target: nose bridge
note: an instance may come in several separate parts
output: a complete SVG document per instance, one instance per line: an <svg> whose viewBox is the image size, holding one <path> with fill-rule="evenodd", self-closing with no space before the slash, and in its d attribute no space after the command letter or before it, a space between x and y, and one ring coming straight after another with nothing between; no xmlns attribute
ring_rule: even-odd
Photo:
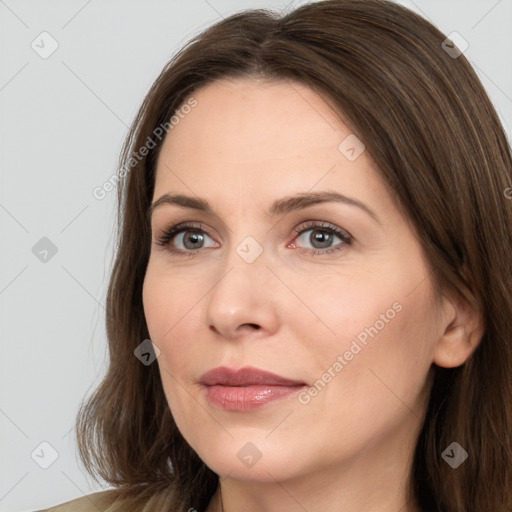
<svg viewBox="0 0 512 512"><path fill-rule="evenodd" d="M237 296L240 294L239 300L244 300L249 299L251 295L256 295L262 284L262 274L267 274L266 270L266 266L268 262L262 244L251 235L241 236L237 237L241 240L236 243L236 239L231 243L227 252L222 267L223 270L221 279L215 286L213 292L232 293Z"/></svg>
<svg viewBox="0 0 512 512"><path fill-rule="evenodd" d="M241 241L237 242L234 230L231 234L233 240L223 262L221 274L216 281L207 300L206 313L206 322L217 331L227 337L231 338L237 336L237 329L244 324L250 324L266 330L273 330L277 325L275 308L271 306L274 300L270 295L270 287L265 282L271 274L266 267L268 262L262 244L251 235L242 235L237 238Z"/></svg>
<svg viewBox="0 0 512 512"><path fill-rule="evenodd" d="M227 268L235 267L238 272L253 274L255 267L260 271L265 268L265 263L268 263L267 259L268 254L265 254L263 245L268 233L268 228L263 222L263 218L259 209L249 206L249 201L244 201L240 198L237 208L231 211L231 216L227 243L228 251L225 263Z"/></svg>

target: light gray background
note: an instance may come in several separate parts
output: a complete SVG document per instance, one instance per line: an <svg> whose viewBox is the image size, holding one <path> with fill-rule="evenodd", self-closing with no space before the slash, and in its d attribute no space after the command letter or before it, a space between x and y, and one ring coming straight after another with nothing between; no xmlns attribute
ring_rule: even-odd
<svg viewBox="0 0 512 512"><path fill-rule="evenodd" d="M73 426L79 402L97 384L105 368L106 344L104 325L104 301L111 261L116 191L99 201L91 193L114 173L122 141L142 99L164 64L189 38L217 20L241 9L256 7L291 8L305 1L197 0L182 2L112 0L50 1L0 0L0 173L0 227L1 231L0 300L1 357L0 362L0 511L22 512L44 508L101 489L87 478L77 460ZM400 2L428 18L446 34L457 31L470 43L465 55L471 60L498 110L510 140L512 118L512 0L404 0ZM30 46L43 30L49 32L60 46L51 56L43 60ZM58 457L48 469L42 469L30 455L45 440L58 452ZM32 253L32 248L42 237L48 237L59 251L44 264ZM51 451L43 446L34 457L40 462L50 462Z"/></svg>

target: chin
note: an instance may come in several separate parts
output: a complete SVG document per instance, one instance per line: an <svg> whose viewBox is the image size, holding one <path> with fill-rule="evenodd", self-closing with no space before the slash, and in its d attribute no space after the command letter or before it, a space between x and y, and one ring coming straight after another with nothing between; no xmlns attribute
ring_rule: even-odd
<svg viewBox="0 0 512 512"><path fill-rule="evenodd" d="M228 477L235 480L275 483L276 480L282 481L298 476L300 469L299 464L304 464L304 456L299 446L284 445L282 440L275 439L273 443L265 439L269 432L265 432L258 435L237 436L223 443L217 442L208 446L192 447L209 468L221 477Z"/></svg>

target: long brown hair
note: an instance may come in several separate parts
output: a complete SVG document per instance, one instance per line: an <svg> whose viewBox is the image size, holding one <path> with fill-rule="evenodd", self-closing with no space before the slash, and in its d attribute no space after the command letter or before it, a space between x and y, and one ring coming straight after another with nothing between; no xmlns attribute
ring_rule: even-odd
<svg viewBox="0 0 512 512"><path fill-rule="evenodd" d="M305 84L328 100L365 145L406 216L418 232L433 272L432 278L438 294L461 297L482 311L486 330L477 349L464 365L450 369L434 366L434 379L425 419L416 447L408 491L423 512L503 512L512 510L512 201L506 198L512 184L512 154L501 123L481 83L464 55L454 56L441 47L446 35L412 11L386 0L326 0L305 5L285 15L261 9L237 13L208 28L174 56L154 82L133 123L121 153L116 256L108 291L106 322L111 365L101 385L81 407L77 421L80 456L89 472L124 491L123 508L137 511L153 496L160 496L160 510L184 511L193 508L204 511L219 482L218 476L207 467L182 437L174 422L165 397L157 363L145 367L134 355L134 349L149 336L142 305L142 287L150 251L151 230L147 214L153 195L156 163L163 138L141 160L132 158L160 126L165 125L197 89L221 78L256 76ZM440 455L455 440L470 454L461 466L454 470Z"/></svg>

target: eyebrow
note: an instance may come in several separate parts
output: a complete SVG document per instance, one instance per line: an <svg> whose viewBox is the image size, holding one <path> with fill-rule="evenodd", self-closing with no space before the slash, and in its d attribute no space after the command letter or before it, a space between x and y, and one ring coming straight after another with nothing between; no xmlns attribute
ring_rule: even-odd
<svg viewBox="0 0 512 512"><path fill-rule="evenodd" d="M367 213L373 220L382 225L381 221L377 215L372 209L362 202L356 199L334 191L324 191L322 192L317 192L299 193L292 196L288 196L275 200L269 210L269 214L273 216L283 215L293 211L300 210L316 204L328 202L340 202L360 209ZM147 214L149 219L157 207L166 204L170 204L201 211L212 215L216 215L209 203L205 199L188 196L181 194L174 195L164 194L149 207Z"/></svg>

